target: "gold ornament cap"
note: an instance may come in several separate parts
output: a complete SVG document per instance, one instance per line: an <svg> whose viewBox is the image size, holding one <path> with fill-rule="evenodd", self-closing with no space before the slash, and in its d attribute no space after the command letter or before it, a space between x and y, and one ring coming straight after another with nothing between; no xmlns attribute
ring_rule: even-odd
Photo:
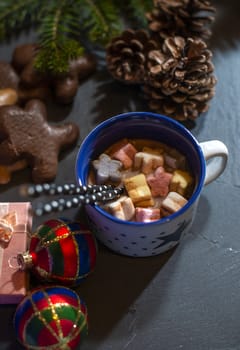
<svg viewBox="0 0 240 350"><path fill-rule="evenodd" d="M17 262L20 268L20 269L24 270L25 269L31 268L33 265L32 257L30 253L28 252L30 251L27 251L23 253L19 253L17 256Z"/></svg>

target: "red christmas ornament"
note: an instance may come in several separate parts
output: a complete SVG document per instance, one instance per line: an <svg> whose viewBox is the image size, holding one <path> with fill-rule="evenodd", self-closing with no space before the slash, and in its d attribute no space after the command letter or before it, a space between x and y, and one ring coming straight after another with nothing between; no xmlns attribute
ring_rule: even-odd
<svg viewBox="0 0 240 350"><path fill-rule="evenodd" d="M96 264L97 248L96 241L94 235L82 225L78 222L74 222L64 219L53 219L47 221L38 227L36 231L31 237L29 251L17 255L17 261L21 268L26 269L30 269L41 279L47 281L52 281L68 285L78 285L88 274L92 272Z"/></svg>
<svg viewBox="0 0 240 350"><path fill-rule="evenodd" d="M88 317L86 305L73 290L62 286L50 286L45 288L38 288L28 293L18 306L15 312L14 319L14 326L17 339L26 349L39 350L68 350L75 349L83 338L88 334Z"/></svg>

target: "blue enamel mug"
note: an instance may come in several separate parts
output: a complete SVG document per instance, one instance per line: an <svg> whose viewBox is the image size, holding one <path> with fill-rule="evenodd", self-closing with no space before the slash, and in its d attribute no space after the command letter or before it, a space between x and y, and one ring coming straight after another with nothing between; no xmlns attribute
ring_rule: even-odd
<svg viewBox="0 0 240 350"><path fill-rule="evenodd" d="M108 213L97 205L86 205L86 213L90 228L94 233L99 241L113 251L120 254L136 257L144 257L157 255L167 251L177 245L188 230L194 219L200 195L204 186L212 182L222 174L227 164L228 156L228 150L225 144L218 140L213 140L200 143L195 138L188 129L178 122L166 116L148 112L130 112L111 117L94 128L83 141L79 150L76 161L76 174L77 180L80 185L86 185L92 160L96 159L111 145L124 138L137 138L155 140L166 144L171 147L175 148L186 156L188 164L195 179L195 186L192 194L189 200L180 210L173 214L156 221L145 223L125 221L117 218Z"/></svg>

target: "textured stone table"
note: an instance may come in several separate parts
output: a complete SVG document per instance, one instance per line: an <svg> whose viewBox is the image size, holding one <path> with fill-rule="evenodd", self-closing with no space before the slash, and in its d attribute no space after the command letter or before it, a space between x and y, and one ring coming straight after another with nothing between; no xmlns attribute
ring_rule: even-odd
<svg viewBox="0 0 240 350"><path fill-rule="evenodd" d="M219 179L205 188L200 199L197 215L191 230L182 243L175 251L156 257L144 259L133 259L117 255L100 246L96 270L78 289L79 293L85 300L88 306L90 323L89 336L81 346L81 350L240 350L240 334L239 329L240 281L239 277L240 263L240 208L240 75L240 3L236 0L220 0L215 2L217 7L217 19L213 29L211 46L217 79L216 94L213 99L208 113L199 117L191 130L198 140L220 139L228 146L230 155L227 169ZM73 105L67 107L49 106L49 120L56 122L67 120L75 120L81 128L80 146L81 141L96 124L112 115L128 111L147 110L145 103L139 96L139 92L136 88L122 85L112 80L105 70L104 65L100 65L99 70L89 79L79 86L78 93ZM1 323L0 332L0 350L18 350L23 348L16 341L12 326L12 318L15 306L0 306ZM65 153L60 160L57 183L75 181L74 165L78 146L73 151ZM0 188L0 201L15 201L22 200L19 194L19 185L23 182L29 182L29 174L24 171L14 177L14 183ZM0 60L9 60L15 46L30 40L33 36L26 34L0 46ZM73 209L63 214L73 218L79 215L78 209ZM34 227L44 220L34 219Z"/></svg>

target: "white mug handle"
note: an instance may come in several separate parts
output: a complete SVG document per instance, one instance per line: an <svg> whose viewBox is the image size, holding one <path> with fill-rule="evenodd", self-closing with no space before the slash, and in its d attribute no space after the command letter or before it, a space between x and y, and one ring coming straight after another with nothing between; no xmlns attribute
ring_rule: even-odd
<svg viewBox="0 0 240 350"><path fill-rule="evenodd" d="M205 178L204 185L207 185L213 181L220 176L226 167L228 158L228 150L225 144L222 142L218 140L212 140L210 141L202 142L201 141L200 146L203 152L204 157L206 161L206 174Z"/></svg>

